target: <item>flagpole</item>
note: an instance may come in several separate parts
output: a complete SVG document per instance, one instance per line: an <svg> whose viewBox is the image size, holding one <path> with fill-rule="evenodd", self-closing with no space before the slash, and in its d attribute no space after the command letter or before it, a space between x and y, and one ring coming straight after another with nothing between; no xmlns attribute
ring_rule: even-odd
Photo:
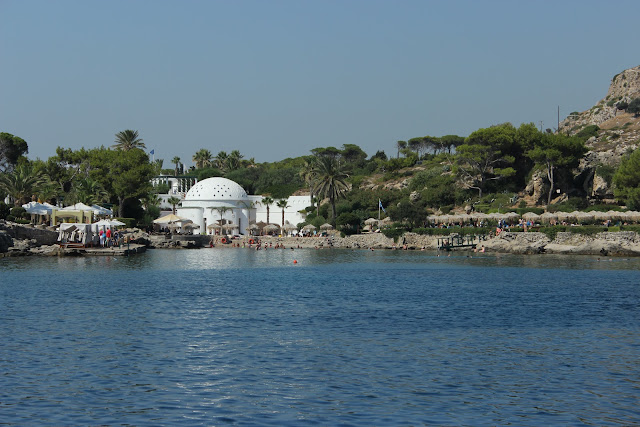
<svg viewBox="0 0 640 427"><path fill-rule="evenodd" d="M379 198L379 203L378 216L378 220L380 220L380 214L381 206L381 202Z"/></svg>

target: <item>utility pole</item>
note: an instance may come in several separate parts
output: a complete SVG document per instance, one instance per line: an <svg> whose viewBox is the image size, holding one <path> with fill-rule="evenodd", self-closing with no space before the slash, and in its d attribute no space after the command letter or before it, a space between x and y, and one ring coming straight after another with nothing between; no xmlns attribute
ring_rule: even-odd
<svg viewBox="0 0 640 427"><path fill-rule="evenodd" d="M560 109L558 104L557 111L557 122L558 124L557 129L557 133L559 133L560 129Z"/></svg>

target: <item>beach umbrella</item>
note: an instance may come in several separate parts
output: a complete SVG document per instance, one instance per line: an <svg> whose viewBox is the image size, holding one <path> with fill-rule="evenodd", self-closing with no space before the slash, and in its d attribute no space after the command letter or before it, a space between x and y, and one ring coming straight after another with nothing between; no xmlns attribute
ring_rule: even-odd
<svg viewBox="0 0 640 427"><path fill-rule="evenodd" d="M331 224L327 223L323 224L320 227L321 230L329 230L333 229L333 226Z"/></svg>
<svg viewBox="0 0 640 427"><path fill-rule="evenodd" d="M268 232L274 232L280 229L280 226L279 226L275 224L267 224L263 229L263 231Z"/></svg>
<svg viewBox="0 0 640 427"><path fill-rule="evenodd" d="M626 212L627 216L628 221L637 222L640 220L640 212L636 211L628 211Z"/></svg>
<svg viewBox="0 0 640 427"><path fill-rule="evenodd" d="M546 212L540 215L540 221L546 224L548 224L559 219L556 213L548 212Z"/></svg>
<svg viewBox="0 0 640 427"><path fill-rule="evenodd" d="M374 218L370 218L364 221L366 222L363 222L367 225L371 225L370 226L374 225L378 223L378 220Z"/></svg>
<svg viewBox="0 0 640 427"><path fill-rule="evenodd" d="M172 214L168 214L153 221L153 223L158 224L167 224L186 221L191 222L193 222L191 220Z"/></svg>
<svg viewBox="0 0 640 427"><path fill-rule="evenodd" d="M298 227L292 224L287 222L284 226L283 228L288 231L294 230L298 229L296 228Z"/></svg>
<svg viewBox="0 0 640 427"><path fill-rule="evenodd" d="M316 230L316 227L312 224L306 224L302 229L302 230L307 231L312 231Z"/></svg>
<svg viewBox="0 0 640 427"><path fill-rule="evenodd" d="M522 215L523 220L524 219L527 220L536 221L540 220L540 215L533 212L527 212Z"/></svg>
<svg viewBox="0 0 640 427"><path fill-rule="evenodd" d="M576 215L578 222L582 223L591 222L595 220L595 214L592 212L577 212Z"/></svg>

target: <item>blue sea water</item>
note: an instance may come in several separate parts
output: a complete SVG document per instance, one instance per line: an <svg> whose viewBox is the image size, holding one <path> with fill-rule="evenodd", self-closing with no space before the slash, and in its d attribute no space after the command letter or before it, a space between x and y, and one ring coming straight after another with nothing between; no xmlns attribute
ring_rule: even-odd
<svg viewBox="0 0 640 427"><path fill-rule="evenodd" d="M204 249L198 250L157 250L133 257L0 258L0 425L521 425L640 425L640 259L539 255L455 254L449 257L430 252L319 250L287 250Z"/></svg>

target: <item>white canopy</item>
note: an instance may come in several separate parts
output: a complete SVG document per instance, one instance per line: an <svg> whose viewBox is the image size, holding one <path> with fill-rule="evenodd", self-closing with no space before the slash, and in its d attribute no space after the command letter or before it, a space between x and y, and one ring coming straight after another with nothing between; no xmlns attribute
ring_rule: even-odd
<svg viewBox="0 0 640 427"><path fill-rule="evenodd" d="M46 205L33 201L21 206L26 210L26 212L33 215L50 215L52 212L52 208Z"/></svg>
<svg viewBox="0 0 640 427"><path fill-rule="evenodd" d="M113 211L111 210L98 205L93 204L91 207L95 215L113 215Z"/></svg>
<svg viewBox="0 0 640 427"><path fill-rule="evenodd" d="M70 210L85 211L94 211L94 208L83 203L76 203L76 204L64 207L60 210L68 211Z"/></svg>

